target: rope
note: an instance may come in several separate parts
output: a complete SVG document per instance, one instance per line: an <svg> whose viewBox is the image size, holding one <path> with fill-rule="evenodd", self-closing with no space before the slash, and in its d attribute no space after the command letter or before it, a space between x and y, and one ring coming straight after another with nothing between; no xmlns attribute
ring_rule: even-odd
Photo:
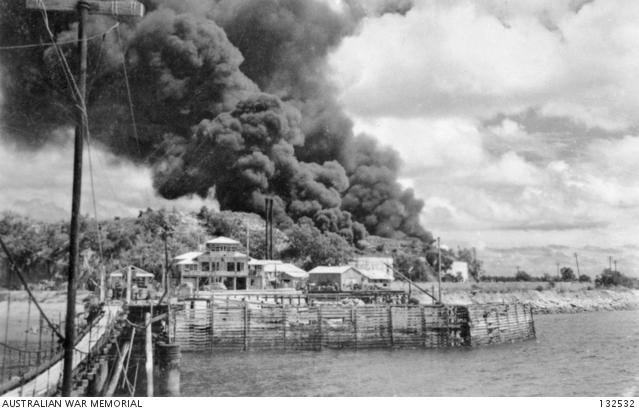
<svg viewBox="0 0 639 411"><path fill-rule="evenodd" d="M58 42L38 43L33 43L21 45L0 46L0 50L11 50L32 48L41 47L46 47L60 45L72 44L77 43L77 40L69 40L67 41ZM87 41L90 41L105 35L116 29L120 25L117 23L111 27L107 30L101 33L97 34L87 37Z"/></svg>
<svg viewBox="0 0 639 411"><path fill-rule="evenodd" d="M61 335L57 328L51 321L46 314L36 299L23 276L19 269L17 267L12 255L6 246L4 242L0 236L0 244L5 253L6 254L10 264L10 266L17 275L23 285L29 296L33 301L40 313L46 321L49 327L57 334L60 339L64 340L65 337Z"/></svg>
<svg viewBox="0 0 639 411"><path fill-rule="evenodd" d="M43 22L46 30L53 44L56 54L64 72L66 80L73 92L72 96L74 100L82 100L82 96L76 83L65 56L62 52L49 25L49 23L46 6L43 0L38 0L41 7L41 13L43 17ZM84 102L80 101L81 107L84 107Z"/></svg>

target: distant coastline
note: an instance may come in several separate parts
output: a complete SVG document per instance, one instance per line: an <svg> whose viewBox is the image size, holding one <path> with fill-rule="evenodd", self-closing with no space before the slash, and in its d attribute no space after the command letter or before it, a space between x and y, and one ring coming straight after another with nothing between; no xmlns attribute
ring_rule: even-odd
<svg viewBox="0 0 639 411"><path fill-rule="evenodd" d="M580 283L558 283L552 287L547 283L443 283L442 288L442 299L445 304L472 304L512 302L518 302L531 305L535 314L568 313L599 311L630 310L639 309L639 291L623 287L603 288L595 288L591 285ZM436 283L419 283L424 289L431 290L434 285L436 291ZM425 303L430 303L430 298L412 294Z"/></svg>

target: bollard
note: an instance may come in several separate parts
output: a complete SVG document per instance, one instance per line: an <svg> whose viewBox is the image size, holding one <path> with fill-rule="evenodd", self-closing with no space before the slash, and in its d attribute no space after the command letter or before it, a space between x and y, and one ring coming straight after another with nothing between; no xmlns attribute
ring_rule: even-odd
<svg viewBox="0 0 639 411"><path fill-rule="evenodd" d="M159 391L161 396L180 396L180 360L181 356L180 351L180 347L178 344L158 343L157 348L158 353L157 357L159 365Z"/></svg>

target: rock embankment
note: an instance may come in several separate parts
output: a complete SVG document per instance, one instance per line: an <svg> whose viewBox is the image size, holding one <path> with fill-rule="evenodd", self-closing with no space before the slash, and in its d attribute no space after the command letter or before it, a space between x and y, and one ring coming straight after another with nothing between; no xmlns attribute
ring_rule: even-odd
<svg viewBox="0 0 639 411"><path fill-rule="evenodd" d="M480 290L451 290L443 295L443 302L449 304L459 304L464 305L469 304L502 303L518 302L532 306L535 313L569 313L589 311L603 311L639 309L639 290L632 290L624 288L616 288L612 289L598 289L569 291L552 289L539 291L535 290L508 291L502 292L488 292Z"/></svg>

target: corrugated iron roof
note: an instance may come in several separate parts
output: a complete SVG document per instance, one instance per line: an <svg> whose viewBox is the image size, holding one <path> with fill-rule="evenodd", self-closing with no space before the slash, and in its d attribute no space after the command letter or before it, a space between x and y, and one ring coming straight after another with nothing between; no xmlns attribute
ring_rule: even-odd
<svg viewBox="0 0 639 411"><path fill-rule="evenodd" d="M237 241L227 237L226 237L221 236L211 240L207 240L206 244L229 244L237 245L241 244Z"/></svg>
<svg viewBox="0 0 639 411"><path fill-rule="evenodd" d="M175 260L184 260L188 259L191 260L198 257L203 254L205 254L203 252L193 251L192 252L188 252L174 257Z"/></svg>
<svg viewBox="0 0 639 411"><path fill-rule="evenodd" d="M341 274L351 269L356 271L361 274L359 270L351 266L318 266L309 271L309 274Z"/></svg>
<svg viewBox="0 0 639 411"><path fill-rule="evenodd" d="M369 270L359 269L360 272L366 277L372 280L385 280L392 281L393 277L387 273L383 271L377 270Z"/></svg>
<svg viewBox="0 0 639 411"><path fill-rule="evenodd" d="M284 273L292 277L299 278L304 278L308 277L308 273L302 269L292 264L286 263L282 263L278 263L268 264L264 266L264 272L271 273Z"/></svg>

